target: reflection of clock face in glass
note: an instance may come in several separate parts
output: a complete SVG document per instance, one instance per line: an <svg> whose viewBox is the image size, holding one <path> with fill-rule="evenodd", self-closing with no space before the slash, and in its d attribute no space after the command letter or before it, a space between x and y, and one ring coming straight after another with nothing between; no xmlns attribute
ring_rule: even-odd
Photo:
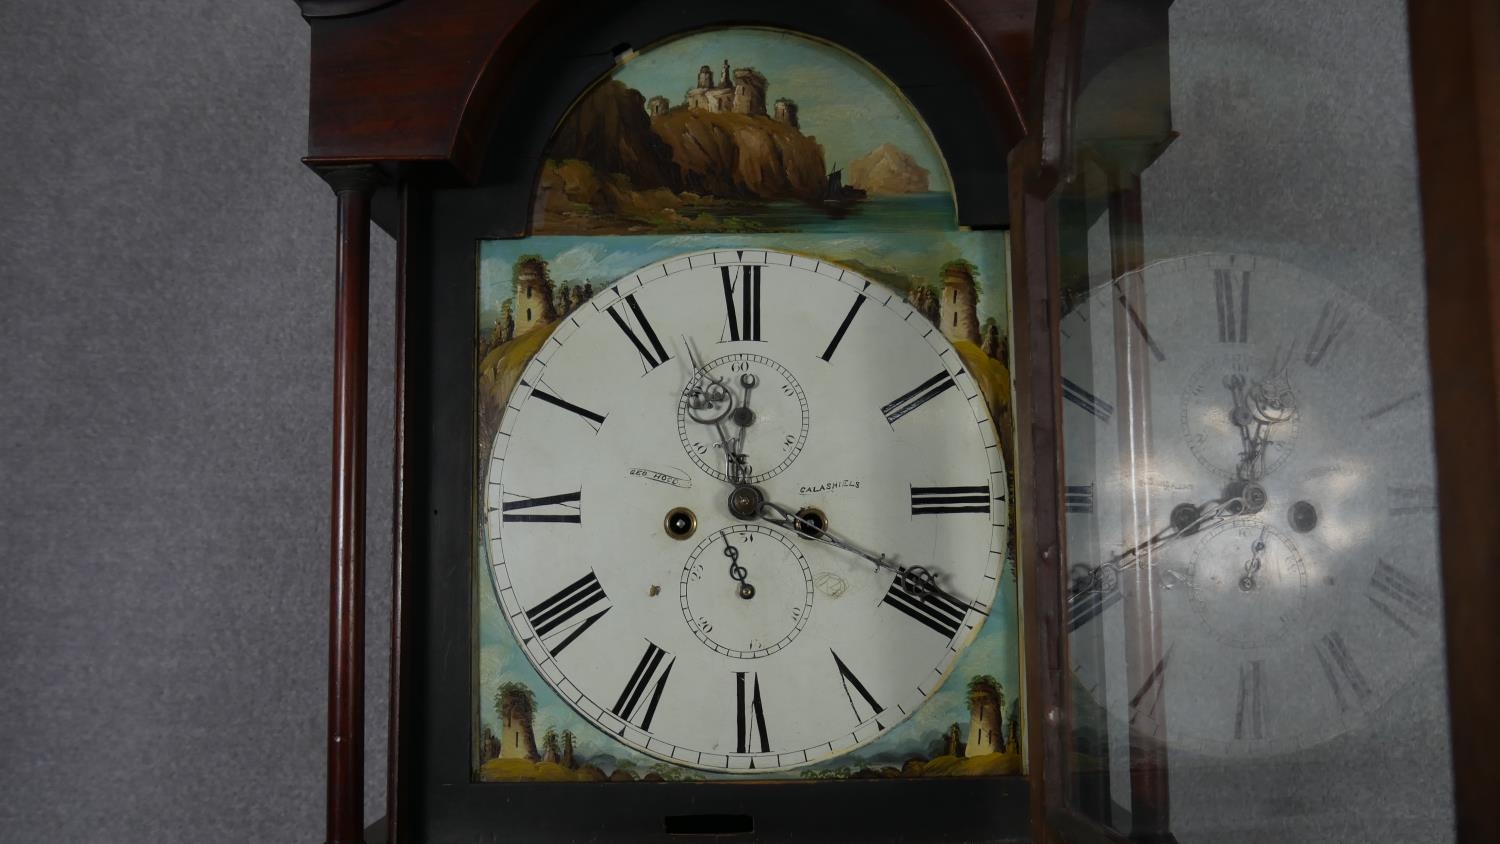
<svg viewBox="0 0 1500 844"><path fill-rule="evenodd" d="M486 481L486 533L496 596L518 641L540 675L583 717L635 749L675 763L718 771L790 769L851 751L896 726L934 693L984 620L996 591L1006 536L1005 470L984 397L943 335L896 295L834 265L784 253L730 250L679 257L643 268L600 292L559 325L521 375L495 439ZM814 513L843 546L802 534L786 514Z"/></svg>
<svg viewBox="0 0 1500 844"><path fill-rule="evenodd" d="M1307 744L1334 735L1377 706L1406 679L1415 661L1436 644L1435 526L1428 398L1417 346L1362 302L1335 286L1272 260L1227 255L1199 255L1157 263L1090 296L1063 323L1069 562L1077 589L1071 646L1075 675L1085 690L1133 729L1208 753L1252 753ZM1148 566L1152 593L1148 602L1160 619L1162 662L1141 673L1142 688L1126 688L1123 594L1137 580L1120 574ZM1130 409L1116 385L1127 370L1148 381L1147 407ZM1122 292L1137 283L1143 296L1122 300Z"/></svg>

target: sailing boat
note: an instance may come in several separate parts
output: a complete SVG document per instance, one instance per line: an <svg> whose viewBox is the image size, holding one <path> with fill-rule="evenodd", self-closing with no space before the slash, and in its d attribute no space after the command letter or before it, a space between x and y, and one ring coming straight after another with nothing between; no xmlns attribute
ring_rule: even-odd
<svg viewBox="0 0 1500 844"><path fill-rule="evenodd" d="M842 185L842 170L835 164L828 176L823 200L825 204L831 204L846 207L866 198L867 194L864 190L850 186Z"/></svg>

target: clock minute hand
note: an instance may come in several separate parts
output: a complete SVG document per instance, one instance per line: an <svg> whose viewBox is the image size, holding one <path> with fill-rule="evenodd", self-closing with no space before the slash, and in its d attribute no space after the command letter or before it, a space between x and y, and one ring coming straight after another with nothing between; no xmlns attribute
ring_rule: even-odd
<svg viewBox="0 0 1500 844"><path fill-rule="evenodd" d="M920 566L906 567L898 564L894 558L866 550L820 526L802 518L790 510L767 500L761 504L761 519L782 527L791 529L798 534L839 548L871 562L878 570L891 571L903 580L903 586L916 597L935 590L936 576L932 571Z"/></svg>
<svg viewBox="0 0 1500 844"><path fill-rule="evenodd" d="M1193 510L1190 519L1173 519L1169 525L1146 539L1091 568L1082 565L1074 567L1068 603L1071 612L1081 601L1092 600L1091 596L1095 593L1114 589L1119 576L1122 572L1139 564L1143 555L1161 548L1182 537L1195 532L1210 522L1234 516L1246 510L1245 498L1237 496L1208 502L1197 508L1185 504L1180 507Z"/></svg>

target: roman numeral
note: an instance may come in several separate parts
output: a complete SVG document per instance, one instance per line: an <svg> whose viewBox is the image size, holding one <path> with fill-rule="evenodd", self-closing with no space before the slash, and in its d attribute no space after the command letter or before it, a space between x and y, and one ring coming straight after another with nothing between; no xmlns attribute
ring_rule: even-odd
<svg viewBox="0 0 1500 844"><path fill-rule="evenodd" d="M1305 363L1312 368L1318 366L1337 338L1347 322L1347 314L1332 301L1327 301L1324 305L1304 356Z"/></svg>
<svg viewBox="0 0 1500 844"><path fill-rule="evenodd" d="M572 413L585 420L595 432L599 431L607 417L567 401L537 386L532 389L531 396ZM524 386L532 386L523 379L519 382Z"/></svg>
<svg viewBox="0 0 1500 844"><path fill-rule="evenodd" d="M884 710L861 682L834 651L830 650L840 676L840 681L857 721L862 723L879 715ZM856 693L863 700L870 715L865 715L855 700ZM877 728L884 730L883 725L876 721Z"/></svg>
<svg viewBox="0 0 1500 844"><path fill-rule="evenodd" d="M621 314L620 303L610 306L607 310L615 323L626 336L639 354L648 373L671 358L636 301L634 294L623 296L623 303L627 306L635 321L649 343L650 349L636 333L625 316Z"/></svg>
<svg viewBox="0 0 1500 844"><path fill-rule="evenodd" d="M1113 406L1107 402L1098 398L1079 385L1067 378L1063 378L1063 397L1070 402L1104 422L1109 422L1114 411Z"/></svg>
<svg viewBox="0 0 1500 844"><path fill-rule="evenodd" d="M735 672L737 695L737 733L736 752L742 754L756 752L751 749L753 741L758 737L759 753L769 753L770 749L757 674L748 672L749 682L747 689L747 672Z"/></svg>
<svg viewBox="0 0 1500 844"><path fill-rule="evenodd" d="M1142 705L1149 693L1152 701L1149 709L1144 710L1144 714L1153 719L1156 719L1156 711L1160 704L1164 687L1164 673L1171 655L1171 647L1156 665L1141 686L1130 699L1128 704L1129 716L1129 722L1133 725L1136 719L1142 712Z"/></svg>
<svg viewBox="0 0 1500 844"><path fill-rule="evenodd" d="M862 293L856 295L855 301L847 313L825 351L820 357L827 362L831 362L831 358L844 337L848 329L866 298ZM869 284L867 281L864 287L868 288Z"/></svg>
<svg viewBox="0 0 1500 844"><path fill-rule="evenodd" d="M1079 514L1092 514L1094 510L1094 501L1095 493L1093 484L1086 485L1067 485L1065 491L1065 512Z"/></svg>
<svg viewBox="0 0 1500 844"><path fill-rule="evenodd" d="M675 663L675 658L648 640L648 646L631 677L611 711L618 717L648 731L672 668ZM649 696L645 692L651 688Z"/></svg>
<svg viewBox="0 0 1500 844"><path fill-rule="evenodd" d="M969 607L936 587L916 594L906 588L904 575L898 573L882 602L949 639L955 637L962 626Z"/></svg>
<svg viewBox="0 0 1500 844"><path fill-rule="evenodd" d="M1419 391L1408 394L1389 403L1379 407L1364 415L1363 419L1367 421L1372 421L1401 407L1408 403L1416 400L1422 397L1423 393Z"/></svg>
<svg viewBox="0 0 1500 844"><path fill-rule="evenodd" d="M1125 310L1132 323L1147 345L1155 359L1159 362L1164 361L1166 357L1163 351L1149 333L1143 321L1137 312L1129 303L1126 297L1122 295L1118 299L1119 303Z"/></svg>
<svg viewBox="0 0 1500 844"><path fill-rule="evenodd" d="M585 611L607 599L593 571L572 583L526 612L526 617L537 637L541 639L550 654L555 657L611 609L608 604L585 617Z"/></svg>
<svg viewBox="0 0 1500 844"><path fill-rule="evenodd" d="M1342 687L1346 684L1361 705L1373 692L1339 632L1335 631L1324 636L1314 646L1315 652L1321 664L1325 677L1333 691L1340 710L1347 711L1349 704Z"/></svg>
<svg viewBox="0 0 1500 844"><path fill-rule="evenodd" d="M1068 627L1070 632L1076 631L1082 626L1099 617L1107 610L1122 599L1123 595L1115 585L1107 589L1092 586L1072 593L1068 600Z"/></svg>
<svg viewBox="0 0 1500 844"><path fill-rule="evenodd" d="M728 341L761 341L761 265L744 266L741 276L736 280L728 266L721 266L723 289L728 319ZM734 297L736 281L740 282L741 306L737 312Z"/></svg>
<svg viewBox="0 0 1500 844"><path fill-rule="evenodd" d="M1429 485L1415 485L1413 486L1388 486L1387 493L1390 501L1389 514L1393 516L1434 513L1437 508L1434 498L1434 488Z"/></svg>
<svg viewBox="0 0 1500 844"><path fill-rule="evenodd" d="M910 487L911 509L913 515L930 515L990 512L989 491L988 486L960 486L956 487Z"/></svg>
<svg viewBox="0 0 1500 844"><path fill-rule="evenodd" d="M1240 666L1239 679L1239 694L1235 719L1235 739L1251 738L1256 739L1263 739L1263 707L1262 684L1263 677L1262 660L1253 660Z"/></svg>
<svg viewBox="0 0 1500 844"><path fill-rule="evenodd" d="M502 503L502 521L509 522L562 523L581 524L581 491L574 492L536 498L522 498ZM518 512L542 508L545 512Z"/></svg>
<svg viewBox="0 0 1500 844"><path fill-rule="evenodd" d="M1250 272L1241 270L1238 286L1230 269L1214 269L1219 342L1245 344L1248 340L1248 307Z"/></svg>
<svg viewBox="0 0 1500 844"><path fill-rule="evenodd" d="M947 390L957 386L949 372L943 371L925 381L919 386L884 406L882 411L889 424L892 424Z"/></svg>
<svg viewBox="0 0 1500 844"><path fill-rule="evenodd" d="M1416 624L1430 621L1436 616L1437 604L1433 595L1408 575L1383 560L1379 560L1366 591L1367 599L1389 619L1413 637L1420 635Z"/></svg>

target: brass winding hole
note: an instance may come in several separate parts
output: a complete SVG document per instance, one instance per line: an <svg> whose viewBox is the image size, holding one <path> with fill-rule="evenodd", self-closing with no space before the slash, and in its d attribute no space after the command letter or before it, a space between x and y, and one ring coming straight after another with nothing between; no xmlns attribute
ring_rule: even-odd
<svg viewBox="0 0 1500 844"><path fill-rule="evenodd" d="M691 509L683 507L677 507L668 511L664 519L664 529L668 536L678 540L685 540L691 537L697 530L698 522L696 515Z"/></svg>

